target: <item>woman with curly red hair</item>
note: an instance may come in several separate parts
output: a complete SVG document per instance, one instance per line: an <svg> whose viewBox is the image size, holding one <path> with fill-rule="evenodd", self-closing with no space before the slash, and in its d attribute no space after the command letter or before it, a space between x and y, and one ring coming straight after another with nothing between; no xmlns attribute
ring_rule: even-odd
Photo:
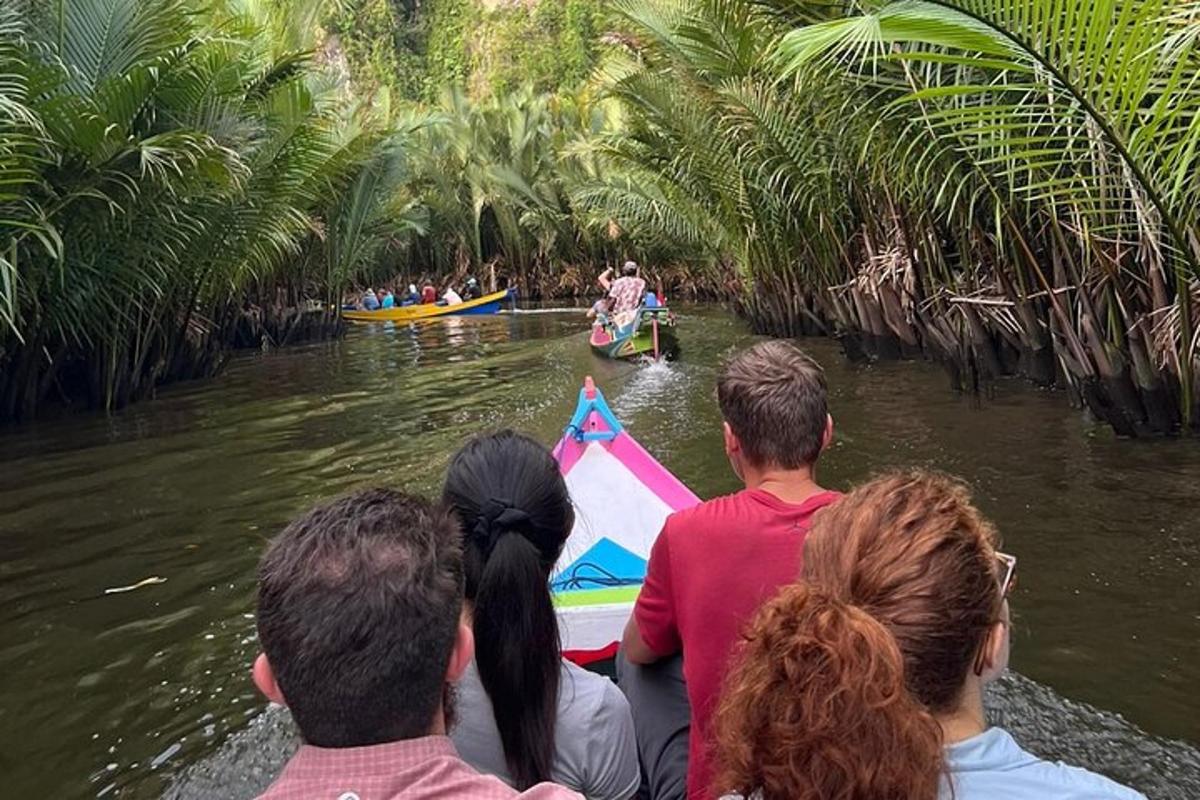
<svg viewBox="0 0 1200 800"><path fill-rule="evenodd" d="M1006 731L986 725L982 688L1007 668L1010 624L1007 596L1015 576L1015 559L995 551L995 529L977 511L963 485L938 474L914 471L876 478L818 514L804 546L804 581L787 587L762 607L750 626L720 702L715 725L719 788L763 800L900 800L1034 798L1131 800L1142 795L1084 770L1041 760L1021 749Z"/></svg>

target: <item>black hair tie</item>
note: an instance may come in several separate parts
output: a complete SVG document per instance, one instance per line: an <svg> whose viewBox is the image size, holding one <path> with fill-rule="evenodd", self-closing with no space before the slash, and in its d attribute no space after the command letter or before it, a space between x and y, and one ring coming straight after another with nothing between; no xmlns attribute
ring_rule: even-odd
<svg viewBox="0 0 1200 800"><path fill-rule="evenodd" d="M496 544L502 536L522 525L528 525L531 520L528 514L505 499L491 498L482 507L474 525L473 534L481 547L485 561L489 557Z"/></svg>

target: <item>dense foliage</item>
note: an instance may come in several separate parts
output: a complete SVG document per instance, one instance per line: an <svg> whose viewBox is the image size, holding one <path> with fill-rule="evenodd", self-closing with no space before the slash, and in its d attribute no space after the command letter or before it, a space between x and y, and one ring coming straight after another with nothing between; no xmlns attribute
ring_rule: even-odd
<svg viewBox="0 0 1200 800"><path fill-rule="evenodd" d="M568 0L556 3L466 0L24 0L0 16L0 419L31 414L49 398L118 405L169 379L211 372L230 343L284 338L299 325L336 326L336 315L302 313L304 298L335 299L350 282L475 274L545 292L585 292L601 265L634 256L684 275L691 286L721 287L762 332L837 334L852 354L925 356L945 362L964 388L978 389L995 376L1019 373L1041 384L1063 386L1121 433L1171 432L1200 423L1197 306L1200 299L1200 2L1172 0Z"/></svg>
<svg viewBox="0 0 1200 800"><path fill-rule="evenodd" d="M49 400L112 407L146 394L162 381L211 373L237 337L284 339L303 326L335 327L337 315L307 315L295 307L307 289L317 296L337 295L345 278L376 258L391 238L419 224L385 183L399 180L401 135L386 124L386 110L361 108L344 101L334 79L314 65L310 53L320 3L204 2L202 8L184 0L60 0L52 4L30 1L0 11L0 419L30 416Z"/></svg>
<svg viewBox="0 0 1200 800"><path fill-rule="evenodd" d="M495 0L343 0L329 16L327 26L336 36L356 81L363 87L385 86L396 90L405 99L437 102L448 86L464 89L474 100L497 96L529 86L539 92L570 91L587 79L599 60L604 13L602 0L567 0L529 3Z"/></svg>
<svg viewBox="0 0 1200 800"><path fill-rule="evenodd" d="M876 353L924 353L950 364L965 384L1016 371L1043 383L1063 383L1120 432L1171 431L1200 421L1196 390L1200 179L1200 5L1176 0L908 0L849 3L730 0L621 0L617 4L631 45L625 58L609 66L609 91L625 108L625 128L608 136L605 181L580 199L641 234L690 241L742 276L746 311L763 329L778 333L828 331Z"/></svg>

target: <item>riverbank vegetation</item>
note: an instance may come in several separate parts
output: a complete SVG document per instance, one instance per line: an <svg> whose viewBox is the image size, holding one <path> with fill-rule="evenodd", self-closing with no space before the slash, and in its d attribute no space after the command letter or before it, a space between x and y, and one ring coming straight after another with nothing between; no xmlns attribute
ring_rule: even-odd
<svg viewBox="0 0 1200 800"><path fill-rule="evenodd" d="M64 0L27 2L0 17L0 419L31 416L48 402L117 407L169 380L212 373L229 347L336 331L337 317L306 301L338 299L350 283L472 273L549 295L586 293L598 267L632 256L654 265L669 284L726 297L763 333L838 335L852 356L936 358L964 390L979 391L1004 374L1064 388L1122 435L1172 433L1200 426L1197 305L1200 300L1200 4L1175 0L905 0L852 3L769 0L636 0L512 3L469 0Z"/></svg>
<svg viewBox="0 0 1200 800"><path fill-rule="evenodd" d="M0 420L31 417L48 402L113 408L152 392L160 382L212 374L232 344L275 343L337 328L336 313L306 311L303 300L338 292L346 276L375 258L391 238L421 223L395 200L403 128L385 103L359 104L345 97L333 76L319 65L311 22L322 4L207 2L201 7L181 0L69 0L47 3L29 1L0 12Z"/></svg>
<svg viewBox="0 0 1200 800"><path fill-rule="evenodd" d="M769 2L624 0L616 5L633 45L611 69L607 87L628 115L605 149L621 181L609 194L591 197L625 228L678 240L682 234L741 277L743 310L760 330L776 334L828 333L844 337L849 349L882 356L923 354L948 364L960 385L972 389L998 375L1021 374L1043 385L1064 385L1120 434L1168 433L1200 423L1196 386L1200 181L1200 5L1172 0L1128 0L1081 4L1059 0L906 0L859 4Z"/></svg>

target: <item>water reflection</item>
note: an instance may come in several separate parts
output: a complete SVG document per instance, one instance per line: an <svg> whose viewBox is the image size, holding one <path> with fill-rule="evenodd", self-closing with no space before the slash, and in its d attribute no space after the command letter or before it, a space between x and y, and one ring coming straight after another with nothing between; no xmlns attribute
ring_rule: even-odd
<svg viewBox="0 0 1200 800"><path fill-rule="evenodd" d="M0 756L7 795L156 797L188 766L193 797L203 773L216 782L207 796L244 797L281 762L288 743L253 692L246 670L253 653L253 569L265 541L291 517L319 499L374 482L433 491L450 452L470 434L513 425L549 442L558 436L584 374L591 372L637 438L704 497L735 488L722 451L712 387L719 356L749 338L740 324L719 312L695 309L681 318L682 361L649 369L594 359L587 347L578 312L466 318L449 323L355 328L344 341L240 357L219 380L171 389L159 399L110 418L81 417L0 433L0 538L6 549L0 572ZM1200 675L1200 596L1194 578L1200 543L1193 521L1200 496L1200 453L1193 442L1122 443L1089 428L1059 397L1003 384L979 412L949 393L939 371L917 363L850 367L828 341L809 345L828 369L839 441L823 464L822 481L842 488L890 465L929 464L965 476L1021 561L1014 666L1039 683L1013 678L998 701L1015 733L1041 752L1100 767L1161 797L1200 796L1200 768L1193 747L1155 737L1200 742L1195 686ZM1064 696L1122 714L1151 737L1120 720L1068 702ZM167 580L117 595L104 592L156 576Z"/></svg>

